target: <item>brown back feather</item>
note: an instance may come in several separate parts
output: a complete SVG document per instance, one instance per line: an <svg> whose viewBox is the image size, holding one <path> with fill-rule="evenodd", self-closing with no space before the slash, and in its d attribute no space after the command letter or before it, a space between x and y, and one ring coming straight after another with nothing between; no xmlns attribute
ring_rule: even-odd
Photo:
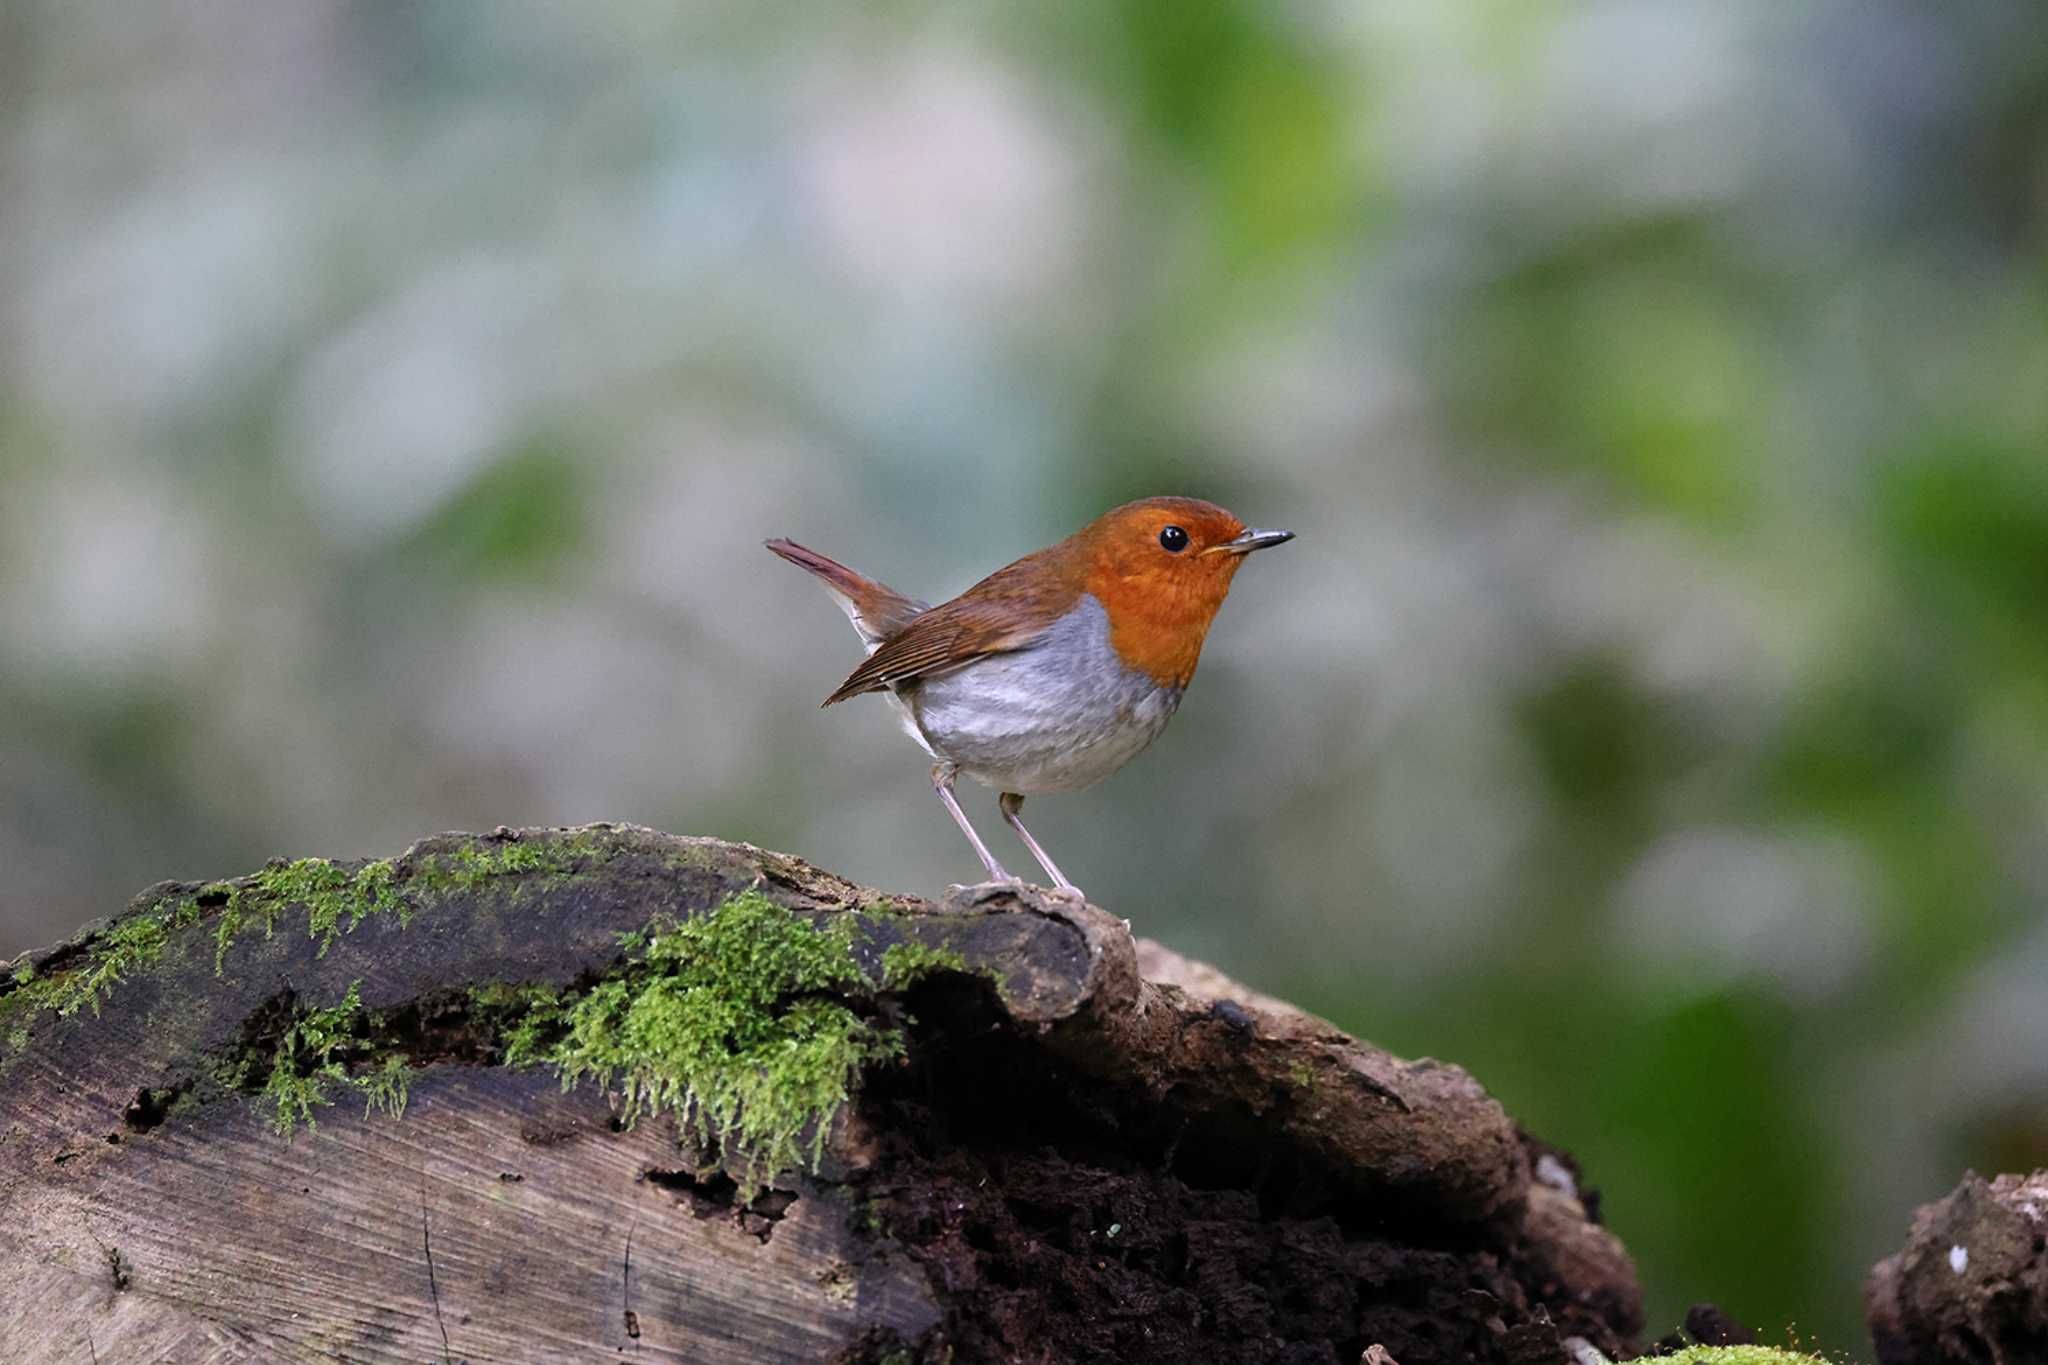
<svg viewBox="0 0 2048 1365"><path fill-rule="evenodd" d="M1000 569L955 598L917 615L886 641L823 703L827 706L861 694L921 678L945 674L987 656L1023 648L1072 608L1082 589L1083 564L1064 541Z"/></svg>

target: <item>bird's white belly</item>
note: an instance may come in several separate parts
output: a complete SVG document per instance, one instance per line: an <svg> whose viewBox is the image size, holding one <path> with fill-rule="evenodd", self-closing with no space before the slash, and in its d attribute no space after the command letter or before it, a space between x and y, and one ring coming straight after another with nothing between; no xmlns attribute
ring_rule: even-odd
<svg viewBox="0 0 2048 1365"><path fill-rule="evenodd" d="M1128 763L1163 730L1180 702L1180 689L1162 687L1122 662L1110 645L1107 615L1094 597L1083 595L1078 605L1028 648L985 658L958 670L905 687L897 697L906 725L937 758L956 764L962 774L1000 790L1025 794L1072 790L1092 785Z"/></svg>

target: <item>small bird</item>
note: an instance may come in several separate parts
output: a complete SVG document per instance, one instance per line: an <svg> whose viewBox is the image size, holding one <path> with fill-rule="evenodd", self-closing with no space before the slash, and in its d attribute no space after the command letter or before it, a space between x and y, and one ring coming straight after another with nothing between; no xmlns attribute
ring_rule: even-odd
<svg viewBox="0 0 2048 1365"><path fill-rule="evenodd" d="M1003 567L951 600L932 607L786 539L769 540L766 548L817 577L840 604L869 655L824 702L825 707L871 691L886 694L906 730L935 760L931 775L936 793L980 858L991 882L1016 885L970 824L953 791L962 774L999 791L999 811L1058 888L1079 894L1019 818L1026 795L1084 789L1123 767L1162 733L1193 677L1206 634L1246 554L1293 539L1291 531L1254 529L1213 503L1186 497L1152 497L1117 507L1067 539Z"/></svg>

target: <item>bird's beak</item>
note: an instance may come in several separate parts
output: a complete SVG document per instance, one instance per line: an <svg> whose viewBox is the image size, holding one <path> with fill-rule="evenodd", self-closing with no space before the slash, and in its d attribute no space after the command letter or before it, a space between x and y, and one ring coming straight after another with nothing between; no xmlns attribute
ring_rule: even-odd
<svg viewBox="0 0 2048 1365"><path fill-rule="evenodd" d="M1283 530L1257 529L1248 529L1229 541L1219 543L1208 548L1203 554L1222 552L1239 555L1285 543L1295 538L1295 533Z"/></svg>

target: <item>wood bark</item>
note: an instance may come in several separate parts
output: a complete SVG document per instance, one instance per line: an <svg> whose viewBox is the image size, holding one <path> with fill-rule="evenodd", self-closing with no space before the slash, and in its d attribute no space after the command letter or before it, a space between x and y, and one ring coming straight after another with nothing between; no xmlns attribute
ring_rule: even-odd
<svg viewBox="0 0 2048 1365"><path fill-rule="evenodd" d="M472 849L600 847L566 871L481 877L321 942L300 927L248 928L215 970L220 886L153 887L149 900L196 896L197 916L91 1011L28 1014L0 1063L0 1355L7 1360L715 1361L1357 1361L1373 1346L1403 1363L1567 1365L1572 1338L1624 1355L1641 1327L1639 1288L1623 1247L1587 1212L1570 1159L1528 1136L1457 1066L1400 1059L1142 938L1103 910L1026 889L940 905L872 892L790 857L740 845L609 826L428 838L393 863L398 876ZM659 915L698 916L750 887L819 925L858 915L864 968L898 942L941 948L959 961L862 1003L901 1024L906 1055L871 1069L832 1127L816 1171L783 1171L752 1199L668 1118L621 1124L614 1095L504 1063L504 1041L480 1023L471 990L503 982L568 986L617 968L621 936ZM402 1116L367 1114L345 1097L285 1139L250 1094L204 1090L228 1058L264 1055L302 1002L334 1002L351 990L417 1072ZM87 960L117 920L31 958L43 980Z"/></svg>
<svg viewBox="0 0 2048 1365"><path fill-rule="evenodd" d="M2025 1175L2005 1174L1988 1181L1970 1172L1951 1194L1916 1211L1906 1247L1874 1268L1866 1283L1866 1308L1880 1365L2033 1365L2048 1360L2048 1170Z"/></svg>

